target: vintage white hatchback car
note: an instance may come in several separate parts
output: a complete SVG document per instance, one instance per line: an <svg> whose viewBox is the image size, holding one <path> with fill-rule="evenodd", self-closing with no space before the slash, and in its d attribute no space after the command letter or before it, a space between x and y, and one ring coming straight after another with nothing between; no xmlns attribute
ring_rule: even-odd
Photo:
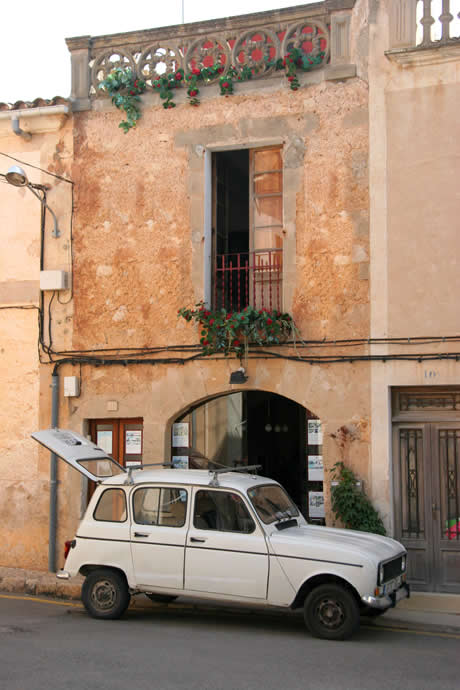
<svg viewBox="0 0 460 690"><path fill-rule="evenodd" d="M403 546L392 539L367 533L309 525L281 486L273 480L247 472L164 469L125 469L86 438L70 431L54 429L32 434L35 439L98 484L74 539L66 543L65 568L56 575L64 580L81 573L86 577L82 589L82 599L86 609L93 617L111 619L121 617L133 594L144 593L153 600L169 602L180 596L205 598L217 601L295 609L303 607L306 625L313 635L328 639L346 639L358 628L361 614L375 614L384 611L409 594L406 578L406 552Z"/></svg>

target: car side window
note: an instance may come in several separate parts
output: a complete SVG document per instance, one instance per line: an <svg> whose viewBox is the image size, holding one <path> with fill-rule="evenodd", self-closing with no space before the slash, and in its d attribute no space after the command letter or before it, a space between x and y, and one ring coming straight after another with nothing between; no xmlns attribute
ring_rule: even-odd
<svg viewBox="0 0 460 690"><path fill-rule="evenodd" d="M224 491L215 491L201 490L196 493L194 512L194 527L198 529L224 531L229 532L252 533L255 529L255 524L247 509L243 500L238 494Z"/></svg>
<svg viewBox="0 0 460 690"><path fill-rule="evenodd" d="M187 504L187 490L174 487L168 488L148 487L135 490L133 501L133 514L134 520L137 524L163 526L176 527L181 527L185 524Z"/></svg>
<svg viewBox="0 0 460 690"><path fill-rule="evenodd" d="M125 492L121 489L107 489L102 494L93 513L93 518L98 521L118 522L122 522L126 521L127 514L126 511L126 501Z"/></svg>

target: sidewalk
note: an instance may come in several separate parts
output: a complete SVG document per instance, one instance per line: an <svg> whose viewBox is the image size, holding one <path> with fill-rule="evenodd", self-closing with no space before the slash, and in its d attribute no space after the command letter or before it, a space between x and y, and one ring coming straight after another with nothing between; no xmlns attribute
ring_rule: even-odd
<svg viewBox="0 0 460 690"><path fill-rule="evenodd" d="M391 628L398 628L419 631L460 634L460 595L414 592L410 599L400 602L396 608L388 610L384 615L373 619L363 619L363 624ZM83 577L74 578L71 582L57 580L54 573L0 567L0 592L52 597L71 600L80 599L80 593ZM274 608L269 609L249 608L238 605L225 604L219 605L207 600L179 598L172 606L176 608L184 607L188 609L222 611L241 614L245 611L256 615L285 616L287 611ZM146 605L147 601L143 598L133 598L133 605ZM290 615L298 615L294 612Z"/></svg>

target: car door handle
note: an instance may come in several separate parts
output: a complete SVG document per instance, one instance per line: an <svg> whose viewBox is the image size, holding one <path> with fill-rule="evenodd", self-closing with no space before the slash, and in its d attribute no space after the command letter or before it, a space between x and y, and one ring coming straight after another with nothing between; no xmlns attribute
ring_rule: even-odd
<svg viewBox="0 0 460 690"><path fill-rule="evenodd" d="M191 537L190 540L192 542L196 542L203 543L207 540L204 538Z"/></svg>
<svg viewBox="0 0 460 690"><path fill-rule="evenodd" d="M145 538L149 536L149 534L148 533L134 532L134 537L143 537Z"/></svg>

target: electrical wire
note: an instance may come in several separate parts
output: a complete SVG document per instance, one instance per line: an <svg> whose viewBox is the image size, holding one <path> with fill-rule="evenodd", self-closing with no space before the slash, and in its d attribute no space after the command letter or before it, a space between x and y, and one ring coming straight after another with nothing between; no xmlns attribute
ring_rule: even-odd
<svg viewBox="0 0 460 690"><path fill-rule="evenodd" d="M74 185L73 181L69 179L51 172L45 169L43 169L30 163L23 161L3 152L0 151L0 155L2 155L8 158L31 168L38 170L43 173L53 177L59 179L72 185Z"/></svg>

